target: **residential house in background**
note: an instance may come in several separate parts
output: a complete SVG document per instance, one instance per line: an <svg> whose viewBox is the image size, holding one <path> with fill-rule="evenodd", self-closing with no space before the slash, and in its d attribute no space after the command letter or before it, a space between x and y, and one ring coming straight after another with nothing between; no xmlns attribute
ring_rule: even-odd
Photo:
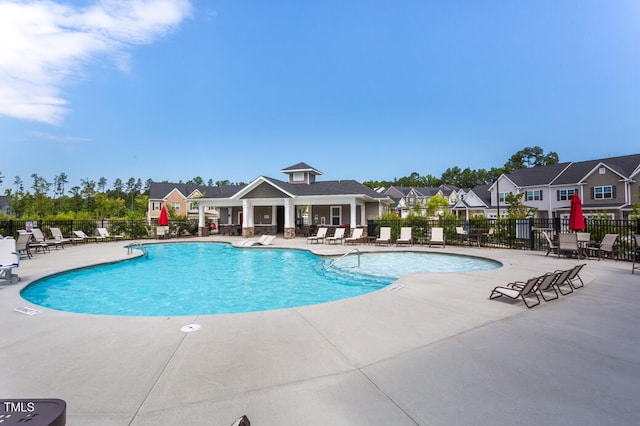
<svg viewBox="0 0 640 426"><path fill-rule="evenodd" d="M583 211L586 217L603 215L613 219L626 219L632 211L632 204L639 201L640 187L638 180L640 173L640 154L577 162L569 162L518 170L512 173L501 175L489 188L491 204L486 213L486 217L496 217L499 205L501 216L507 213L505 200L506 194L522 194L524 206L536 209L536 217L542 218L563 217L569 216L571 198L577 193L583 202Z"/></svg>
<svg viewBox="0 0 640 426"><path fill-rule="evenodd" d="M491 194L489 190L490 185L480 185L468 190L464 189L459 191L459 200L450 208L459 216L463 216L467 220L471 219L475 216L480 216L491 217Z"/></svg>
<svg viewBox="0 0 640 426"><path fill-rule="evenodd" d="M180 183L156 182L152 182L150 186L147 216L148 223L154 223L159 218L162 207L165 206L177 215L185 216L190 219L198 219L199 211L197 204L197 198L206 196L210 197L215 196L225 196L236 192L243 186L237 185L209 186L203 186L191 185ZM204 211L207 218L214 221L218 220L219 212L213 207Z"/></svg>
<svg viewBox="0 0 640 426"><path fill-rule="evenodd" d="M441 185L438 187L411 187L391 186L382 192L395 202L395 209L401 217L407 217L410 213L415 212L424 216L426 207L430 199L437 195L443 197L448 200L450 208L458 201L460 189L454 186L446 185Z"/></svg>
<svg viewBox="0 0 640 426"><path fill-rule="evenodd" d="M320 181L316 179L322 172L302 162L281 170L288 177L287 181L260 176L247 185L227 193L207 193L203 196L187 196L187 201L197 202L199 222L200 228L204 227L204 217L207 209L217 209L220 215L219 219L220 225L234 225L241 226L242 235L248 237L258 234L283 233L285 238L294 238L296 234L296 227L310 226L347 226L353 228L366 226L368 220L376 218L388 210L393 203L390 198L354 180L342 180Z"/></svg>

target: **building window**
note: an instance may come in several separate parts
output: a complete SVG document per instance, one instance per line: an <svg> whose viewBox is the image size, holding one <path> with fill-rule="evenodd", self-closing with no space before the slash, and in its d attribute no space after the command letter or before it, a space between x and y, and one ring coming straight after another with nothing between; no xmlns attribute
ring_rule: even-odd
<svg viewBox="0 0 640 426"><path fill-rule="evenodd" d="M198 203L196 202L190 202L189 206L189 210L194 211L194 210L198 210Z"/></svg>
<svg viewBox="0 0 640 426"><path fill-rule="evenodd" d="M171 204L172 207L175 212L180 211L180 204L179 202L175 202Z"/></svg>
<svg viewBox="0 0 640 426"><path fill-rule="evenodd" d="M542 199L542 190L528 190L530 191L526 191L525 200L528 201L541 201Z"/></svg>
<svg viewBox="0 0 640 426"><path fill-rule="evenodd" d="M557 195L558 193L558 201L570 201L577 192L577 190L575 189L561 189L563 190L558 190Z"/></svg>
<svg viewBox="0 0 640 426"><path fill-rule="evenodd" d="M505 203L506 201L506 197L511 193L506 192L503 192L499 193L499 203Z"/></svg>
<svg viewBox="0 0 640 426"><path fill-rule="evenodd" d="M162 203L160 202L152 202L152 209L153 211L157 211L161 210L161 207Z"/></svg>
<svg viewBox="0 0 640 426"><path fill-rule="evenodd" d="M610 184L606 186L598 186L593 188L593 191L594 199L612 199L613 197L613 188Z"/></svg>
<svg viewBox="0 0 640 426"><path fill-rule="evenodd" d="M303 182L305 177L304 173L300 172L294 172L292 177L292 181L297 182Z"/></svg>
<svg viewBox="0 0 640 426"><path fill-rule="evenodd" d="M334 206L332 207L331 208L331 225L336 225L334 226L340 225L341 221L341 207L339 206Z"/></svg>

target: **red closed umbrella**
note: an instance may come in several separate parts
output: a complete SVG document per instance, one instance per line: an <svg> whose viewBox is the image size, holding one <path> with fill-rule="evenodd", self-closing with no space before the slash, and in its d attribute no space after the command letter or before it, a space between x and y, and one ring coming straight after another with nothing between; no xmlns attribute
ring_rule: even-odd
<svg viewBox="0 0 640 426"><path fill-rule="evenodd" d="M585 221L582 210L582 203L580 197L576 192L571 200L571 205L569 223L569 229L573 231L580 231L586 229Z"/></svg>
<svg viewBox="0 0 640 426"><path fill-rule="evenodd" d="M161 210L159 219L158 220L158 225L161 226L167 226L169 222L168 217L167 211L165 206L163 206Z"/></svg>

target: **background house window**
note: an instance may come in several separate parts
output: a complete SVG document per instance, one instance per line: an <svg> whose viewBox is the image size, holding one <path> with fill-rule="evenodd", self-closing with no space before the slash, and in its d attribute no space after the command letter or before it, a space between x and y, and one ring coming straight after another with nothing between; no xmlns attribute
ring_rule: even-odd
<svg viewBox="0 0 640 426"><path fill-rule="evenodd" d="M526 191L525 200L528 201L541 201L542 199L542 190L529 190L531 191Z"/></svg>
<svg viewBox="0 0 640 426"><path fill-rule="evenodd" d="M157 211L161 210L161 202L152 202L152 209L153 211Z"/></svg>
<svg viewBox="0 0 640 426"><path fill-rule="evenodd" d="M171 205L174 211L180 211L180 203L178 202L173 202L175 203L171 203Z"/></svg>
<svg viewBox="0 0 640 426"><path fill-rule="evenodd" d="M576 189L563 189L557 191L558 197L558 201L567 201L571 200L573 196L577 191Z"/></svg>
<svg viewBox="0 0 640 426"><path fill-rule="evenodd" d="M190 202L189 206L189 210L193 211L194 210L198 210L198 203L196 202Z"/></svg>
<svg viewBox="0 0 640 426"><path fill-rule="evenodd" d="M506 201L506 197L511 193L506 192L503 192L499 193L499 203L505 203Z"/></svg>
<svg viewBox="0 0 640 426"><path fill-rule="evenodd" d="M334 206L332 207L331 208L331 225L340 225L341 221L341 207L339 206Z"/></svg>
<svg viewBox="0 0 640 426"><path fill-rule="evenodd" d="M596 199L612 199L613 197L613 188L610 184L606 186L598 186L593 188L593 198Z"/></svg>

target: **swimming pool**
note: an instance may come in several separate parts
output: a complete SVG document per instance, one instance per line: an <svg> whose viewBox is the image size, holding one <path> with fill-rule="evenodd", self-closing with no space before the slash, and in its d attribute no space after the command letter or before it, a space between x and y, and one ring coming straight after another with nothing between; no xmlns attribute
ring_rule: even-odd
<svg viewBox="0 0 640 426"><path fill-rule="evenodd" d="M424 263L432 255L411 253L381 254L364 254L360 257L361 265L357 267L357 256L348 256L327 268L332 259L323 258L302 250L274 249L238 249L227 244L205 243L182 243L178 244L162 244L147 246L149 256L128 261L65 272L33 283L21 292L22 297L37 305L68 312L114 315L141 316L170 316L233 313L269 310L322 303L361 295L383 288L397 279L401 273L416 272L407 265ZM448 255L447 262L436 260L436 264L461 262L456 270L491 269L500 265L492 261Z"/></svg>

